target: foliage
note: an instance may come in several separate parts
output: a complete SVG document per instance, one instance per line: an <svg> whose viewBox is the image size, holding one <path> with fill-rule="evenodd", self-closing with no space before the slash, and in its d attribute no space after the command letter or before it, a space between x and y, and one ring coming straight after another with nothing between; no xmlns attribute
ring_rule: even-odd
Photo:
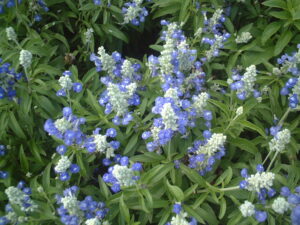
<svg viewBox="0 0 300 225"><path fill-rule="evenodd" d="M299 129L300 73L300 42L298 34L300 27L300 5L298 0L268 0L264 1L246 0L200 0L135 0L131 1L109 0L52 0L0 1L0 224L171 224L299 224L300 213L299 164L300 133Z"/></svg>

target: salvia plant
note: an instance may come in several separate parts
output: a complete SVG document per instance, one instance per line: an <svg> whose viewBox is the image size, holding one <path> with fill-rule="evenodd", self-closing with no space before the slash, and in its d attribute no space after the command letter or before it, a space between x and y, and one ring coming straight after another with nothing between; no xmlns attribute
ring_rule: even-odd
<svg viewBox="0 0 300 225"><path fill-rule="evenodd" d="M16 224L41 225L65 224L70 225L198 225L241 224L300 225L300 166L299 162L300 118L300 46L297 34L300 28L298 1L266 0L262 1L248 0L204 1L184 0L64 0L0 0L0 211L0 225Z"/></svg>

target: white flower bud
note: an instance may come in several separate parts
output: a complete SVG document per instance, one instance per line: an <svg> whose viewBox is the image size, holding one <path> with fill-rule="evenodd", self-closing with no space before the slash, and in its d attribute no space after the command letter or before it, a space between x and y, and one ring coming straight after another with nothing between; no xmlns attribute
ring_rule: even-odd
<svg viewBox="0 0 300 225"><path fill-rule="evenodd" d="M249 42L250 39L252 39L252 37L251 33L247 32L242 32L242 34L237 36L237 39L236 37L235 42L239 44L241 43L245 43Z"/></svg>
<svg viewBox="0 0 300 225"><path fill-rule="evenodd" d="M194 103L193 103L192 107L196 109L197 114L202 114L203 111L207 105L207 102L209 98L209 95L205 92L203 92L198 95L199 96L194 96L193 99Z"/></svg>
<svg viewBox="0 0 300 225"><path fill-rule="evenodd" d="M165 126L165 129L171 129L175 131L177 130L177 123L178 117L174 111L172 107L171 103L165 103L161 112L161 117L162 115L163 122Z"/></svg>
<svg viewBox="0 0 300 225"><path fill-rule="evenodd" d="M288 129L284 129L284 130L278 132L274 138L269 142L269 145L270 151L274 151L281 152L285 149L285 146L290 142L291 134L290 136L290 131Z"/></svg>
<svg viewBox="0 0 300 225"><path fill-rule="evenodd" d="M241 107L238 107L236 111L236 115L237 117L243 114L243 106L239 106Z"/></svg>
<svg viewBox="0 0 300 225"><path fill-rule="evenodd" d="M19 60L21 65L26 69L29 67L30 67L32 60L32 53L26 50L21 50Z"/></svg>
<svg viewBox="0 0 300 225"><path fill-rule="evenodd" d="M54 169L55 169L56 172L59 173L65 172L71 165L71 161L69 160L67 156L61 156L61 157Z"/></svg>
<svg viewBox="0 0 300 225"><path fill-rule="evenodd" d="M245 217L251 216L255 214L255 209L254 205L250 202L249 201L245 201L239 208L244 218Z"/></svg>
<svg viewBox="0 0 300 225"><path fill-rule="evenodd" d="M14 29L15 28L9 27L7 28L6 29L7 39L11 41L17 41L17 36Z"/></svg>
<svg viewBox="0 0 300 225"><path fill-rule="evenodd" d="M257 172L256 174L252 174L250 177L246 178L246 180L248 183L248 185L246 187L247 190L252 191L261 192L259 191L263 188L265 188L268 190L273 186L273 182L275 178L275 174L271 172L263 172L261 173Z"/></svg>
<svg viewBox="0 0 300 225"><path fill-rule="evenodd" d="M286 200L286 199L282 197L279 197L275 199L272 205L272 209L277 213L280 214L284 214L284 212L288 211L290 207L290 205Z"/></svg>
<svg viewBox="0 0 300 225"><path fill-rule="evenodd" d="M69 90L71 90L73 86L72 80L71 80L69 76L61 76L58 81L60 86L64 89Z"/></svg>
<svg viewBox="0 0 300 225"><path fill-rule="evenodd" d="M199 149L195 152L198 154L204 154L209 156L209 157L215 154L224 144L226 140L226 136L220 133L214 133L208 141L204 146L199 146Z"/></svg>
<svg viewBox="0 0 300 225"><path fill-rule="evenodd" d="M137 182L131 178L135 175L134 174L133 171L126 166L115 165L112 172L113 176L117 179L121 187L122 186L126 186L127 187L132 186Z"/></svg>

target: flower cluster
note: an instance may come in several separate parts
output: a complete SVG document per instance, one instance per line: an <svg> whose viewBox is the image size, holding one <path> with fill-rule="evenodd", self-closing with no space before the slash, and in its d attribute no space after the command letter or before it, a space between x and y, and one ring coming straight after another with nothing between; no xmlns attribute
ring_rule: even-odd
<svg viewBox="0 0 300 225"><path fill-rule="evenodd" d="M15 7L15 0L0 0L0 14L3 14L5 10L4 11L5 7L7 8L11 8ZM17 3L20 4L21 4L22 0L18 0Z"/></svg>
<svg viewBox="0 0 300 225"><path fill-rule="evenodd" d="M62 154L54 169L56 173L58 173L61 181L66 181L70 179L70 174L77 173L80 171L80 167L76 164L72 164L70 160L67 156L63 155ZM57 152L62 152L64 148L67 148L63 145L57 147Z"/></svg>
<svg viewBox="0 0 300 225"><path fill-rule="evenodd" d="M16 224L23 223L29 219L25 216L18 216L14 209L11 205L13 205L26 214L36 211L38 207L37 204L32 201L30 197L31 193L32 193L31 188L25 186L25 182L21 181L20 181L17 186L17 187L12 186L8 187L5 191L6 196L7 195L9 203L5 206L6 215L2 217L0 217L0 223L5 225L6 224Z"/></svg>
<svg viewBox="0 0 300 225"><path fill-rule="evenodd" d="M142 170L142 164L137 162L133 164L129 168L129 161L128 157L124 156L125 157L116 157L116 160L114 160L118 163L108 168L108 173L103 174L103 178L104 182L111 184L111 190L114 192L118 192L124 187L129 187L135 185L137 181L140 177L137 175L137 172Z"/></svg>
<svg viewBox="0 0 300 225"><path fill-rule="evenodd" d="M277 213L282 214L291 209L291 220L293 225L299 225L300 223L300 186L299 186L295 188L295 193L292 193L290 189L287 187L282 187L280 192L281 196L277 198L281 200L275 200L272 206L272 209Z"/></svg>
<svg viewBox="0 0 300 225"><path fill-rule="evenodd" d="M106 130L106 134L103 135L99 133L101 129L100 128L96 128L91 136L86 138L84 145L87 151L91 153L95 152L99 153L104 154L106 158L114 157L115 156L114 151L115 150L119 148L120 144L118 141L108 141L108 139L114 138L117 136L117 132L115 128L110 128Z"/></svg>
<svg viewBox="0 0 300 225"><path fill-rule="evenodd" d="M164 145L170 141L174 135L178 132L183 135L187 133L187 128L195 126L197 118L202 117L206 120L205 125L210 128L210 122L212 119L212 112L205 110L209 96L206 92L203 92L203 87L205 74L202 70L200 61L196 61L197 51L189 48L186 42L186 38L180 28L176 23L170 23L166 21L161 21L161 24L167 27L167 30L163 32L162 37L165 43L162 51L160 57L150 56L148 60L148 66L153 76L159 76L162 83L163 96L157 97L155 105L152 109L152 113L160 115L160 118L156 118L150 131L143 132L142 139L152 139L147 144L147 150L153 151L159 148L159 146Z"/></svg>
<svg viewBox="0 0 300 225"><path fill-rule="evenodd" d="M119 124L127 125L133 118L130 111L130 106L136 106L140 104L140 98L137 93L138 87L137 81L138 81L142 78L138 72L141 66L138 64L134 64L127 60L122 59L121 55L117 52L115 52L111 55L107 54L104 48L100 47L98 50L98 56L92 54L90 58L95 64L97 71L105 71L109 76L101 77L101 81L107 88L101 95L99 99L99 104L105 107L105 114L109 114L113 112L116 114L113 121L116 125L121 125Z"/></svg>
<svg viewBox="0 0 300 225"><path fill-rule="evenodd" d="M232 80L230 80L230 86L231 90L237 91L237 96L239 99L244 100L248 97L253 93L253 96L256 98L260 97L260 92L254 89L257 73L255 64L250 66L248 68L247 66L245 74L242 77L239 73L239 71L235 70L233 71ZM233 80L234 82L231 81Z"/></svg>
<svg viewBox="0 0 300 225"><path fill-rule="evenodd" d="M226 140L226 136L224 134L218 133L211 134L211 132L207 130L203 132L203 135L205 139L204 141L195 141L193 147L188 148L189 158L189 167L197 170L202 175L203 175L207 172L212 170L212 167L216 161L216 160L220 160L225 154L225 150L224 145Z"/></svg>
<svg viewBox="0 0 300 225"><path fill-rule="evenodd" d="M223 14L223 10L221 9L217 9L209 20L207 17L207 12L202 12L202 13L204 17L204 26L203 28L199 28L195 35L196 37L201 35L202 34L207 34L202 38L201 42L205 44L207 44L211 47L209 49L205 51L205 55L206 56L201 59L203 62L207 61L211 61L212 58L215 57L219 56L220 52L220 49L223 48L223 43L230 37L230 33L223 32L223 27L222 23L226 22L225 21L225 18Z"/></svg>
<svg viewBox="0 0 300 225"><path fill-rule="evenodd" d="M15 69L11 68L11 64L9 63L3 63L1 57L0 59L0 99L4 99L6 97L11 100L12 99L16 96L16 91L14 88L16 81L21 79L23 75L22 73L16 73Z"/></svg>
<svg viewBox="0 0 300 225"><path fill-rule="evenodd" d="M61 222L66 225L78 225L82 224L89 225L110 225L106 220L105 222L105 217L108 212L108 208L106 208L105 203L101 202L94 201L91 196L86 196L84 200L80 201L77 198L77 194L80 189L76 186L72 186L72 187L65 189L62 196L58 195L56 196L57 202L60 206L57 210L57 212L61 218Z"/></svg>
<svg viewBox="0 0 300 225"><path fill-rule="evenodd" d="M59 79L58 81L61 88L61 89L57 91L56 95L59 96L68 96L71 89L72 91L72 88L74 92L78 93L82 91L82 84L78 82L75 82L73 83L71 78L72 74L72 72L70 71L65 71Z"/></svg>
<svg viewBox="0 0 300 225"><path fill-rule="evenodd" d="M73 144L76 144L81 145L84 140L85 136L80 129L80 125L84 124L85 123L85 119L83 118L79 118L76 116L72 114L72 109L69 107L64 107L63 110L63 117L54 121L52 119L48 119L45 123L44 126L44 130L50 135L60 139L63 140L66 145L69 146Z"/></svg>
<svg viewBox="0 0 300 225"><path fill-rule="evenodd" d="M295 189L295 193L292 193L289 188L285 186L281 188L280 195L273 199L269 202L269 205L261 205L260 208L264 206L265 210L271 209L277 214L282 215L291 211L291 216L290 214L292 224L294 225L298 225L299 223L300 216L299 212L300 200L300 186L296 187ZM239 207L243 217L253 216L253 214L258 222L262 222L266 221L268 215L266 211L260 211L255 208L255 205L248 201L246 201Z"/></svg>
<svg viewBox="0 0 300 225"><path fill-rule="evenodd" d="M248 41L251 40L252 38L252 36L250 32L242 32L241 34L236 37L235 42L238 44L250 42Z"/></svg>
<svg viewBox="0 0 300 225"><path fill-rule="evenodd" d="M262 202L264 202L267 196L272 197L276 194L275 190L272 188L274 179L275 179L275 174L271 172L266 172L264 171L264 167L260 164L259 163L256 167L257 173L249 176L246 168L242 169L241 174L241 176L245 178L245 180L241 181L239 185L241 189L247 189L245 190L256 192L258 195L258 199Z"/></svg>
<svg viewBox="0 0 300 225"><path fill-rule="evenodd" d="M267 212L258 210L256 210L254 205L250 202L249 201L245 201L239 208L243 216L244 217L255 216L255 218L258 222L262 222L266 221L267 217Z"/></svg>
<svg viewBox="0 0 300 225"><path fill-rule="evenodd" d="M122 12L124 15L124 23L126 24L130 23L136 26L137 26L145 21L145 18L148 14L148 12L146 8L144 7L142 7L143 0L133 0L130 2L128 2L124 4L124 7L122 7Z"/></svg>
<svg viewBox="0 0 300 225"><path fill-rule="evenodd" d="M17 33L16 35L15 31L13 27L7 27L6 30L7 39L10 41L18 42L17 41Z"/></svg>
<svg viewBox="0 0 300 225"><path fill-rule="evenodd" d="M19 59L20 65L22 65L25 70L29 68L32 62L32 53L30 51L22 49L20 53L20 55Z"/></svg>
<svg viewBox="0 0 300 225"><path fill-rule="evenodd" d="M300 57L300 44L297 45L298 49L299 50L291 55L285 54L277 60L278 64L282 67L274 69L278 70L278 73L281 74L291 73L294 77L289 78L285 85L281 90L281 95L289 95L289 107L291 108L295 108L298 106L300 97L300 77L299 79L300 73L299 69Z"/></svg>
<svg viewBox="0 0 300 225"><path fill-rule="evenodd" d="M270 151L278 152L280 153L284 150L286 146L290 141L291 135L289 130L288 129L284 129L282 130L275 133L277 134L274 134L274 138L269 142L269 145Z"/></svg>
<svg viewBox="0 0 300 225"><path fill-rule="evenodd" d="M35 1L30 1L29 3L29 7L31 11L32 11L34 15L33 20L36 22L40 22L42 19L42 15L41 17L40 11L43 10L44 12L48 12L49 11L49 7L48 9L46 2L45 4L44 0L33 0Z"/></svg>
<svg viewBox="0 0 300 225"><path fill-rule="evenodd" d="M183 211L181 203L175 203L173 206L173 211L176 215L171 218L171 222L166 223L166 225L197 225L197 220L194 218L190 218L190 222L188 222L188 215L187 213Z"/></svg>

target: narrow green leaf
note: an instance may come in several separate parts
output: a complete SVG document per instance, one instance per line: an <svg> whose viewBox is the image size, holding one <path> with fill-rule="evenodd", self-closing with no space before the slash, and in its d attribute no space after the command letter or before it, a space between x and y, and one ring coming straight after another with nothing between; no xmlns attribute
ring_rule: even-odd
<svg viewBox="0 0 300 225"><path fill-rule="evenodd" d="M120 198L119 205L121 214L125 219L128 224L130 221L130 217L129 210L126 204L125 205L123 194L122 194Z"/></svg>
<svg viewBox="0 0 300 225"><path fill-rule="evenodd" d="M19 153L19 157L22 170L24 170L24 172L28 172L29 168L29 163L27 158L24 152L24 150L23 145L21 145Z"/></svg>
<svg viewBox="0 0 300 225"><path fill-rule="evenodd" d="M270 0L266 1L262 3L263 5L276 8L287 9L287 5L286 5L285 1L281 0Z"/></svg>
<svg viewBox="0 0 300 225"><path fill-rule="evenodd" d="M288 31L282 33L277 42L275 46L275 48L274 52L275 56L281 53L282 51L288 44L292 38L293 37L293 33L292 32L288 30Z"/></svg>
<svg viewBox="0 0 300 225"><path fill-rule="evenodd" d="M262 136L265 138L267 138L267 137L264 130L259 127L256 125L248 121L240 121L239 123L243 125L243 126L255 131L256 131Z"/></svg>
<svg viewBox="0 0 300 225"><path fill-rule="evenodd" d="M166 180L166 184L168 188L168 189L172 195L176 198L177 201L180 202L184 200L184 195L181 189L178 187L174 185L171 185L168 180Z"/></svg>
<svg viewBox="0 0 300 225"><path fill-rule="evenodd" d="M282 22L273 22L269 24L268 24L265 28L261 36L261 41L263 45L265 44L267 40L279 30L282 25Z"/></svg>
<svg viewBox="0 0 300 225"><path fill-rule="evenodd" d="M11 112L13 111L9 112L9 126L13 131L19 138L26 139L26 136L19 124L13 112Z"/></svg>

